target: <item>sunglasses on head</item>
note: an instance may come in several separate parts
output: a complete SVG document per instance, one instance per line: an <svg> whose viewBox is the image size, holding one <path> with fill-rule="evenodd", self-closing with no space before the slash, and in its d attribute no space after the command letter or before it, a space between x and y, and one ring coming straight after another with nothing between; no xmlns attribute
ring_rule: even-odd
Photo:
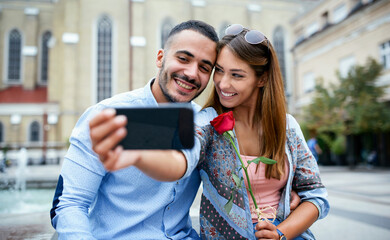
<svg viewBox="0 0 390 240"><path fill-rule="evenodd" d="M245 37L244 37L247 42L251 44L259 44L263 42L267 39L263 33L257 30L249 30L245 35ZM229 26L228 26L225 31L225 35L231 35L235 36L241 33L244 29L244 28L242 25L238 24L234 24Z"/></svg>

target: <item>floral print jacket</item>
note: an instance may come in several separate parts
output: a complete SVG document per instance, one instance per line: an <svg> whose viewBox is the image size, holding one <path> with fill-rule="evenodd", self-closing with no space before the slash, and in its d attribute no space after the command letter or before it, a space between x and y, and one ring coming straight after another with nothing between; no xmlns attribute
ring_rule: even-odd
<svg viewBox="0 0 390 240"><path fill-rule="evenodd" d="M224 206L228 201L235 183L232 178L232 172L241 178L243 172L239 170L240 164L239 159L229 141L215 131L210 122L218 115L213 108L206 108L196 115L196 141L193 149L183 151L187 159L187 170L185 177L195 170L199 170L200 175L203 182L203 191L200 209L200 234L203 239L255 239L247 192L244 186L236 191L232 209L229 214L225 211ZM285 147L289 163L289 174L287 183L282 193L277 212L277 218L282 221L287 218L290 213L290 194L292 190L296 191L303 201L310 201L319 209L319 219L323 218L328 214L329 208L326 189L321 182L317 163L307 145L299 125L291 115L287 115L287 139ZM308 229L301 236L307 239L316 239ZM237 139L235 143L238 149Z"/></svg>

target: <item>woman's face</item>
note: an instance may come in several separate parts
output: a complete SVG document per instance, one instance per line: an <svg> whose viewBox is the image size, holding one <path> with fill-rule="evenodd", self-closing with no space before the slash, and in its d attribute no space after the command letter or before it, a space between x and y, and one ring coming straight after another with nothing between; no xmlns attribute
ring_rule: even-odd
<svg viewBox="0 0 390 240"><path fill-rule="evenodd" d="M255 74L255 71L244 61L235 56L228 47L224 46L220 52L217 58L214 75L213 79L220 102L225 107L230 108L234 108L242 106L256 106L256 102L259 91L263 84Z"/></svg>

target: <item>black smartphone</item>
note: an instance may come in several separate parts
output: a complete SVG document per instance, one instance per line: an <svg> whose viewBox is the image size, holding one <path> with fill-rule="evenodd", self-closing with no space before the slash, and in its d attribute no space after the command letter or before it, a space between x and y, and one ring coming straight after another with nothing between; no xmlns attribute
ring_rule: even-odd
<svg viewBox="0 0 390 240"><path fill-rule="evenodd" d="M193 109L189 106L179 106L175 104L170 104L171 106L148 107L132 108L116 108L116 115L125 115L127 118L127 136L118 144L123 146L124 149L189 149L193 147L194 143L194 118Z"/></svg>

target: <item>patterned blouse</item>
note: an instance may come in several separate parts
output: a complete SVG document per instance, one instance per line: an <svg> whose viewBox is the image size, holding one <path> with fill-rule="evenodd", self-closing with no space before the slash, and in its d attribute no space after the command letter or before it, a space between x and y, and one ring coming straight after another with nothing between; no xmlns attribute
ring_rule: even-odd
<svg viewBox="0 0 390 240"><path fill-rule="evenodd" d="M248 197L245 185L235 190L233 206L229 214L223 208L230 198L235 183L232 178L233 173L242 178L243 174L240 170L240 161L229 141L215 131L210 122L218 115L213 108L206 108L196 115L196 139L194 148L190 150L182 150L187 159L187 171L184 177L188 176L193 170L198 169L203 183L203 191L200 209L200 232L202 239L255 239ZM277 218L282 221L290 215L290 194L292 190L296 191L303 201L310 201L319 209L319 219L323 218L329 213L329 203L327 199L327 192L321 181L316 160L308 148L299 125L291 115L287 115L287 139L285 147L289 165L289 174L287 183L281 195L277 211ZM316 239L308 229L301 236L306 239ZM235 143L238 150L237 138Z"/></svg>

